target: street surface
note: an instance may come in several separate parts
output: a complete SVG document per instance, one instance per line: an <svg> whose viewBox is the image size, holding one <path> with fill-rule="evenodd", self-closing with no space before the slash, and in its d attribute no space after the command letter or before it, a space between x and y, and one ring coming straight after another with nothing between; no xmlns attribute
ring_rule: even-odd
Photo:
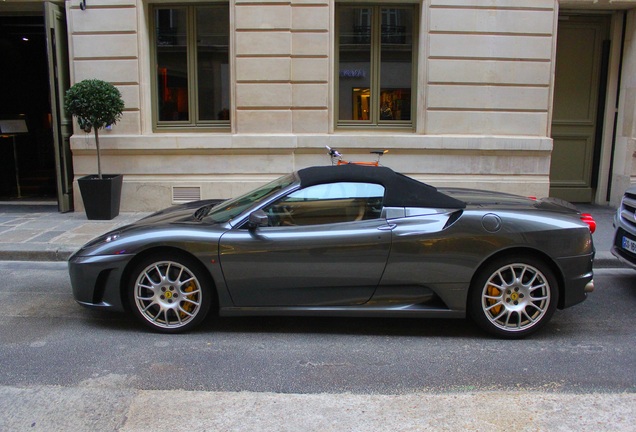
<svg viewBox="0 0 636 432"><path fill-rule="evenodd" d="M602 269L595 272L596 291L584 303L555 314L550 324L534 337L519 341L501 341L487 336L466 320L295 318L213 318L195 332L182 335L162 335L149 332L127 315L87 310L72 301L66 263L9 262L0 262L0 417L0 430L361 430L573 430L634 430L636 415L636 272L628 269Z"/></svg>

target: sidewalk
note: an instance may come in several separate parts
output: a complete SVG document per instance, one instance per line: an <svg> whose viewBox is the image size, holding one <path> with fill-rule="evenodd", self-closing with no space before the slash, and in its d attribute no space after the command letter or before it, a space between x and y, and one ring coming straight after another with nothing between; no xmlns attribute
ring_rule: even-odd
<svg viewBox="0 0 636 432"><path fill-rule="evenodd" d="M88 220L84 212L58 213L57 206L47 205L0 205L0 260L33 261L64 261L84 244L97 236L119 227L132 223L148 214L143 212L132 212L122 213L112 220L108 221L96 221Z"/></svg>
<svg viewBox="0 0 636 432"><path fill-rule="evenodd" d="M144 212L123 212L111 221L89 221L83 212L59 213L56 206L48 205L18 205L0 204L0 260L45 261L64 261L84 244L97 236L114 229L131 223L149 214ZM615 210L611 207L591 205L578 205L579 209L585 213L591 213L597 222L597 230L593 236L597 252L595 263L595 268L623 267L623 265L609 252L613 241L613 232L612 221Z"/></svg>
<svg viewBox="0 0 636 432"><path fill-rule="evenodd" d="M101 431L106 430L123 432L164 430L265 432L274 431L280 432L401 431L585 431L604 432L634 431L633 420L636 413L636 395L632 393L565 393L521 388L515 391L425 391L409 394L294 394L259 392L225 392L170 390L135 390L120 384L92 384L75 387L51 386L0 387L0 408L4 408L0 429L14 431ZM117 379L126 380L123 375Z"/></svg>

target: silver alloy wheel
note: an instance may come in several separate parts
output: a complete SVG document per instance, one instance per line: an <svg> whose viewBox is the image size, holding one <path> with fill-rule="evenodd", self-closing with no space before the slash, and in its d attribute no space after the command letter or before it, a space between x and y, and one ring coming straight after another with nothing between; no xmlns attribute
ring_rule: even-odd
<svg viewBox="0 0 636 432"><path fill-rule="evenodd" d="M192 271L182 264L174 261L160 261L147 266L137 277L134 287L134 295L135 305L142 317L154 326L166 329L175 329L185 326L194 319L201 310L203 292L199 281Z"/></svg>
<svg viewBox="0 0 636 432"><path fill-rule="evenodd" d="M518 332L526 330L541 322L548 312L551 300L551 290L548 280L544 274L535 267L522 263L506 264L491 274L484 286L481 295L481 307L486 317L495 327L508 332Z"/></svg>

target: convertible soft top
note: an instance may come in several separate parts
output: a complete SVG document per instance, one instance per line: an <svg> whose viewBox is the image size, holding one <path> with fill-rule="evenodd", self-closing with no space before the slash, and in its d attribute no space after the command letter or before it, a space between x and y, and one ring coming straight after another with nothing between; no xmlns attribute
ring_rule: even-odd
<svg viewBox="0 0 636 432"><path fill-rule="evenodd" d="M418 207L460 209L466 208L466 203L439 192L436 188L396 172L387 167L366 166L353 164L345 164L330 166L318 166L302 169L297 172L302 187L334 182L363 182L383 185L385 189L384 205L388 207Z"/></svg>

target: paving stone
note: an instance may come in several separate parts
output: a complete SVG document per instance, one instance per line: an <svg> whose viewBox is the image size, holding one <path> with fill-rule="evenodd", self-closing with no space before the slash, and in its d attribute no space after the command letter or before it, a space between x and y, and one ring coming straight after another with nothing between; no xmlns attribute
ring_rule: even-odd
<svg viewBox="0 0 636 432"><path fill-rule="evenodd" d="M47 231L28 240L28 243L47 243L56 238L65 234L65 231L59 230L50 230L52 231Z"/></svg>
<svg viewBox="0 0 636 432"><path fill-rule="evenodd" d="M0 233L0 243L20 243L25 242L41 233L41 231L37 230L33 230L13 229Z"/></svg>

